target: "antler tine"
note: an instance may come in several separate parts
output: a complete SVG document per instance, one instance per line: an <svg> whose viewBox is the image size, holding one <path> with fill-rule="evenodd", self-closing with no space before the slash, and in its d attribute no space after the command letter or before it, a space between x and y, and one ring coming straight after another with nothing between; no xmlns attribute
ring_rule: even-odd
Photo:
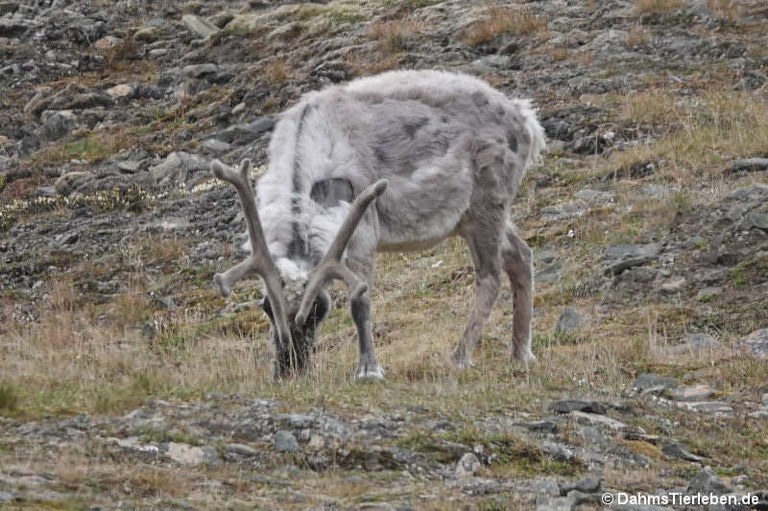
<svg viewBox="0 0 768 511"><path fill-rule="evenodd" d="M279 338L282 346L287 349L290 344L290 330L288 326L285 301L281 290L279 272L269 254L255 202L253 192L248 175L251 165L250 158L242 161L239 172L217 160L212 162L210 168L217 177L234 185L238 193L243 209L253 253L247 259L223 273L214 275L214 281L222 295L227 296L236 282L250 272L257 272L264 281L272 309Z"/></svg>
<svg viewBox="0 0 768 511"><path fill-rule="evenodd" d="M344 281L350 290L352 299L358 298L367 291L367 285L340 260L349 242L363 215L372 202L384 192L388 184L388 180L380 180L365 189L354 201L347 216L328 250L312 273L304 293L296 319L296 324L304 324L309 314L309 310L321 288L330 279L336 278Z"/></svg>

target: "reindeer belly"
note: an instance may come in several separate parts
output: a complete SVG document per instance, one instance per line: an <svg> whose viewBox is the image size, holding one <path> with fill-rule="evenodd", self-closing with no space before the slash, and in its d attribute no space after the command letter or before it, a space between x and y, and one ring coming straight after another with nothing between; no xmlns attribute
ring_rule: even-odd
<svg viewBox="0 0 768 511"><path fill-rule="evenodd" d="M443 161L441 165L421 167L409 176L386 176L389 181L389 187L376 203L376 209L378 213L380 232L378 250L411 250L427 248L436 244L455 233L458 223L469 207L473 185L468 165L454 161L450 163Z"/></svg>

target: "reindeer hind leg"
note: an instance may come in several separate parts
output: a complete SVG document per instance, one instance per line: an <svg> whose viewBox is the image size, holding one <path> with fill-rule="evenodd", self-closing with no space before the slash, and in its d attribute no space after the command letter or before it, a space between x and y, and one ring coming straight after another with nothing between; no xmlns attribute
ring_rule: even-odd
<svg viewBox="0 0 768 511"><path fill-rule="evenodd" d="M502 246L502 263L505 271L509 277L513 293L513 310L514 314L513 325L512 354L513 359L525 363L534 361L535 357L531 350L531 325L533 313L533 279L532 252L530 248L517 233L513 225L509 224L506 229L504 242Z"/></svg>

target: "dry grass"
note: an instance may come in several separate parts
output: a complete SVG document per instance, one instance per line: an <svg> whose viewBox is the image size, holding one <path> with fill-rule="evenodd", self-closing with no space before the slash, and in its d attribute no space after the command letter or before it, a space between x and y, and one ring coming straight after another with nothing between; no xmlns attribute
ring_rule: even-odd
<svg viewBox="0 0 768 511"><path fill-rule="evenodd" d="M714 15L718 19L729 22L736 22L741 18L743 9L740 1L736 0L707 0L707 5L709 9Z"/></svg>
<svg viewBox="0 0 768 511"><path fill-rule="evenodd" d="M463 38L464 43L475 46L488 43L505 34L521 37L540 35L548 31L548 21L542 16L534 14L525 8L513 8L487 3L485 7L485 11L480 20L471 25Z"/></svg>
<svg viewBox="0 0 768 511"><path fill-rule="evenodd" d="M666 14L682 8L686 5L683 0L635 0L634 11L636 15L641 15Z"/></svg>
<svg viewBox="0 0 768 511"><path fill-rule="evenodd" d="M63 141L46 147L34 154L31 158L34 163L40 165L54 165L73 160L82 160L86 162L95 163L101 161L115 153L135 146L138 138L130 129L119 128L112 131L96 131L85 134L76 135L72 138L69 137Z"/></svg>
<svg viewBox="0 0 768 511"><path fill-rule="evenodd" d="M265 76L270 84L279 86L287 82L291 76L291 69L287 62L283 59L276 59L267 65L265 71Z"/></svg>
<svg viewBox="0 0 768 511"><path fill-rule="evenodd" d="M612 158L623 169L641 162L665 160L666 165L663 171L682 184L688 184L706 174L716 175L725 163L732 159L748 157L763 154L768 144L768 101L758 93L748 93L713 90L697 96L676 99L665 92L651 92L628 98L623 109L622 117L625 121L646 122L671 126L670 132L656 143L635 147Z"/></svg>
<svg viewBox="0 0 768 511"><path fill-rule="evenodd" d="M422 36L424 28L422 22L409 18L400 20L384 21L376 21L371 24L369 28L369 37L379 42L379 48L383 58L405 51L413 44L417 42Z"/></svg>
<svg viewBox="0 0 768 511"><path fill-rule="evenodd" d="M627 34L627 47L633 48L645 45L649 40L650 37L647 30L641 24L637 23L632 25Z"/></svg>

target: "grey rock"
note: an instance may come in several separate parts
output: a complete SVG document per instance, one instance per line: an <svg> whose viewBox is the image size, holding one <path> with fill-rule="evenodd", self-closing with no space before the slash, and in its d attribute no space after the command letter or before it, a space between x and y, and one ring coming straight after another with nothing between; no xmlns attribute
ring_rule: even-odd
<svg viewBox="0 0 768 511"><path fill-rule="evenodd" d="M760 171L768 169L768 158L751 158L747 159L742 159L734 161L730 169L734 172L745 172Z"/></svg>
<svg viewBox="0 0 768 511"><path fill-rule="evenodd" d="M191 174L198 172L207 170L207 161L203 158L197 155L179 151L174 151L169 154L163 162L150 168L149 171L151 176L155 182L160 185L168 185L175 182L182 184L187 182Z"/></svg>
<svg viewBox="0 0 768 511"><path fill-rule="evenodd" d="M280 430L275 433L273 440L273 444L276 451L281 452L294 453L299 451L300 447L298 441L294 435L294 434L289 431L284 430Z"/></svg>
<svg viewBox="0 0 768 511"><path fill-rule="evenodd" d="M681 407L689 409L697 412L711 414L717 416L734 417L734 410L729 404L719 401L711 401L689 402L682 401L677 403Z"/></svg>
<svg viewBox="0 0 768 511"><path fill-rule="evenodd" d="M22 36L35 25L16 19L11 19L9 20L0 20L0 37L5 38L13 38Z"/></svg>
<svg viewBox="0 0 768 511"><path fill-rule="evenodd" d="M563 414L577 411L598 414L606 414L606 409L600 402L589 400L567 399L554 402L551 407L554 412Z"/></svg>
<svg viewBox="0 0 768 511"><path fill-rule="evenodd" d="M216 450L210 447L205 447L193 446L186 444L173 442L169 442L164 456L181 465L191 466L208 465L215 463L218 458Z"/></svg>
<svg viewBox="0 0 768 511"><path fill-rule="evenodd" d="M583 189L573 194L576 198L584 201L590 204L594 204L599 205L614 202L615 198L613 194L607 192L589 189Z"/></svg>
<svg viewBox="0 0 768 511"><path fill-rule="evenodd" d="M513 425L524 428L533 433L546 434L556 434L558 431L558 427L557 423L551 420L540 420L536 421L517 422Z"/></svg>
<svg viewBox="0 0 768 511"><path fill-rule="evenodd" d="M14 498L14 494L10 492L6 491L0 491L0 504L13 502Z"/></svg>
<svg viewBox="0 0 768 511"><path fill-rule="evenodd" d="M43 122L43 134L46 139L50 141L55 141L69 134L77 125L77 115L70 110L50 111L47 110L42 113L41 119Z"/></svg>
<svg viewBox="0 0 768 511"><path fill-rule="evenodd" d="M669 195L678 191L677 187L672 187L668 186L649 183L645 183L647 184L643 184L640 190L643 195L650 197L663 197Z"/></svg>
<svg viewBox="0 0 768 511"><path fill-rule="evenodd" d="M70 171L56 179L54 186L58 194L64 196L68 196L80 186L85 183L95 179L95 175L93 173L85 171Z"/></svg>
<svg viewBox="0 0 768 511"><path fill-rule="evenodd" d="M561 496L566 496L570 492L574 490L584 493L595 493L600 491L602 483L601 478L587 477L589 478L582 479L576 482L566 482L561 485L559 490Z"/></svg>
<svg viewBox="0 0 768 511"><path fill-rule="evenodd" d="M203 38L206 38L219 31L218 27L204 18L193 14L185 14L182 18L182 22L193 32Z"/></svg>
<svg viewBox="0 0 768 511"><path fill-rule="evenodd" d="M192 78L198 79L210 75L217 73L219 69L218 65L211 63L205 63L203 64L194 64L185 66L182 70L182 74L187 77Z"/></svg>
<svg viewBox="0 0 768 511"><path fill-rule="evenodd" d="M707 399L711 397L715 394L716 390L707 384L698 384L690 386L677 387L669 391L669 397L678 401L695 401L699 402Z"/></svg>
<svg viewBox="0 0 768 511"><path fill-rule="evenodd" d="M582 216L588 211L589 207L582 201L575 201L545 207L541 209L542 216L548 220L559 220L575 218Z"/></svg>
<svg viewBox="0 0 768 511"><path fill-rule="evenodd" d="M704 333L690 333L685 335L681 344L668 347L664 351L669 355L680 355L706 353L721 348L721 343L711 335Z"/></svg>
<svg viewBox="0 0 768 511"><path fill-rule="evenodd" d="M4 16L4 15L16 12L20 5L16 2L4 1L6 2L0 2L0 16Z"/></svg>
<svg viewBox="0 0 768 511"><path fill-rule="evenodd" d="M749 213L746 217L744 221L744 227L748 229L755 228L762 229L760 230L768 231L768 214L755 211Z"/></svg>
<svg viewBox="0 0 768 511"><path fill-rule="evenodd" d="M567 497L544 498L542 502L537 503L536 511L573 511L575 508L575 504L574 499Z"/></svg>
<svg viewBox="0 0 768 511"><path fill-rule="evenodd" d="M684 277L678 276L669 279L662 283L660 287L661 292L667 294L674 294L680 292L684 287L687 281Z"/></svg>
<svg viewBox="0 0 768 511"><path fill-rule="evenodd" d="M236 124L225 129L216 134L215 138L228 143L240 145L240 144L253 142L259 136L263 133L270 131L274 128L275 120L271 117L261 117L249 123Z"/></svg>
<svg viewBox="0 0 768 511"><path fill-rule="evenodd" d="M637 245L627 244L610 246L606 250L604 256L607 261L605 273L616 275L630 268L643 265L656 259L660 253L661 247L658 243L650 243L652 244Z"/></svg>
<svg viewBox="0 0 768 511"><path fill-rule="evenodd" d="M768 197L768 184L758 183L753 185L737 189L730 192L725 198L726 201L755 202L765 201Z"/></svg>
<svg viewBox="0 0 768 511"><path fill-rule="evenodd" d="M541 450L556 460L569 461L575 458L576 456L573 450L566 445L558 442L545 441L540 444Z"/></svg>
<svg viewBox="0 0 768 511"><path fill-rule="evenodd" d="M558 496L560 487L557 481L553 478L549 477L539 479L535 479L526 483L520 490L529 493L534 493L540 495Z"/></svg>
<svg viewBox="0 0 768 511"><path fill-rule="evenodd" d="M231 147L229 143L216 139L206 139L202 144L202 148L203 152L214 155L220 155L225 153L229 151Z"/></svg>
<svg viewBox="0 0 768 511"><path fill-rule="evenodd" d="M710 467L705 467L690 481L686 489L686 494L711 494L720 495L733 493L735 490L719 478Z"/></svg>
<svg viewBox="0 0 768 511"><path fill-rule="evenodd" d="M238 455L251 457L258 455L259 451L249 446L243 444L237 443L231 443L226 445L227 451Z"/></svg>
<svg viewBox="0 0 768 511"><path fill-rule="evenodd" d="M117 163L118 169L129 174L134 174L142 169L143 161L127 160L123 161Z"/></svg>
<svg viewBox="0 0 768 511"><path fill-rule="evenodd" d="M547 283L556 282L560 280L562 276L560 271L562 267L559 262L556 261L547 265L542 268L535 273L535 281L539 283Z"/></svg>
<svg viewBox="0 0 768 511"><path fill-rule="evenodd" d="M574 420L579 423L606 428L615 431L635 431L640 428L631 428L623 422L617 419L605 415L590 413L579 411L573 411L568 415Z"/></svg>
<svg viewBox="0 0 768 511"><path fill-rule="evenodd" d="M482 467L481 463L477 456L474 453L466 452L457 463L455 471L455 476L462 478L473 476L479 472Z"/></svg>
<svg viewBox="0 0 768 511"><path fill-rule="evenodd" d="M679 381L674 378L651 373L643 373L637 377L633 385L633 389L634 391L644 395L646 394L657 393L673 388L679 385Z"/></svg>
<svg viewBox="0 0 768 511"><path fill-rule="evenodd" d="M572 334L577 332L585 327L587 322L583 314L578 309L567 307L560 316L555 327L555 334Z"/></svg>
<svg viewBox="0 0 768 511"><path fill-rule="evenodd" d="M699 290L696 296L696 300L705 302L713 299L722 294L724 288L717 286L709 286Z"/></svg>
<svg viewBox="0 0 768 511"><path fill-rule="evenodd" d="M662 446L661 451L666 455L671 457L693 462L698 463L704 463L705 458L694 454L687 450L687 449L677 442L673 442Z"/></svg>
<svg viewBox="0 0 768 511"><path fill-rule="evenodd" d="M744 349L756 358L764 359L768 358L768 328L764 328L751 333L737 342L737 346Z"/></svg>

